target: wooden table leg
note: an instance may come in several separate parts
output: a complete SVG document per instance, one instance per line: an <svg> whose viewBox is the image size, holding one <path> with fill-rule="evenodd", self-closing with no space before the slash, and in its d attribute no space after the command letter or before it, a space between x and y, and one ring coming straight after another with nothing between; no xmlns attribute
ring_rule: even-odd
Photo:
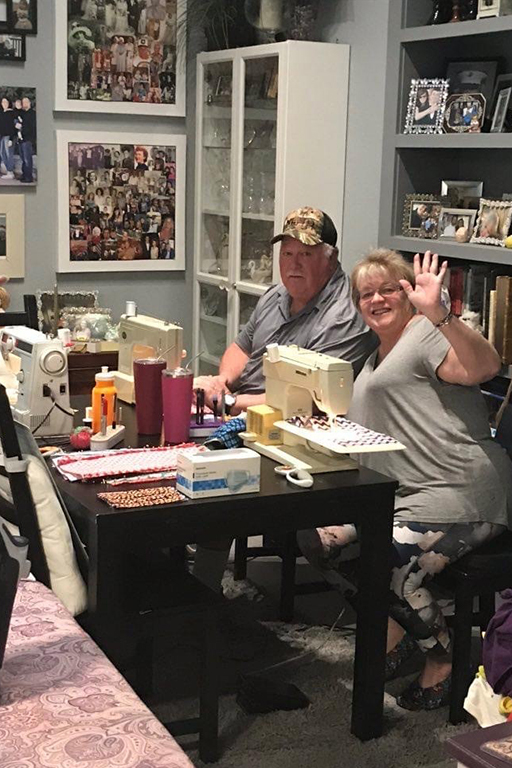
<svg viewBox="0 0 512 768"><path fill-rule="evenodd" d="M360 530L360 560L358 604L351 730L362 742L382 735L385 661L391 561L391 547L394 495L390 494L386 498L380 497L373 510L363 515Z"/></svg>

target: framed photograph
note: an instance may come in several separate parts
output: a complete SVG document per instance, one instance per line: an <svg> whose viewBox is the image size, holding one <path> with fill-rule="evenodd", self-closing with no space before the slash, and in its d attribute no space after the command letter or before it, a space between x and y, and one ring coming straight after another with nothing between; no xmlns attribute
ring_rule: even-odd
<svg viewBox="0 0 512 768"><path fill-rule="evenodd" d="M10 278L21 278L25 276L25 201L23 195L0 195L0 273Z"/></svg>
<svg viewBox="0 0 512 768"><path fill-rule="evenodd" d="M512 14L512 4L511 0L478 0L478 9L477 18L479 19L496 16L500 16Z"/></svg>
<svg viewBox="0 0 512 768"><path fill-rule="evenodd" d="M8 28L10 32L21 33L28 35L37 35L37 6L38 0L7 0L7 18Z"/></svg>
<svg viewBox="0 0 512 768"><path fill-rule="evenodd" d="M36 185L38 172L37 139L37 115L36 88L0 85L0 113L13 132L9 135L0 136L0 188L7 186L22 186Z"/></svg>
<svg viewBox="0 0 512 768"><path fill-rule="evenodd" d="M504 128L512 90L511 86L507 87L499 92L491 124L490 132L502 132Z"/></svg>
<svg viewBox="0 0 512 768"><path fill-rule="evenodd" d="M470 243L480 243L492 245L504 246L504 242L509 233L510 226L512 219L512 201L495 201L481 198L476 225Z"/></svg>
<svg viewBox="0 0 512 768"><path fill-rule="evenodd" d="M232 94L232 75L220 75L217 79L215 90L215 96L217 99L230 98Z"/></svg>
<svg viewBox="0 0 512 768"><path fill-rule="evenodd" d="M57 131L59 238L58 272L126 272L185 270L185 254L184 249L186 136L108 132Z"/></svg>
<svg viewBox="0 0 512 768"><path fill-rule="evenodd" d="M494 60L476 61L469 61L453 61L449 63L447 67L446 76L449 81L449 88L450 94L476 93L482 94L486 100L486 102L490 105L496 79L496 75L498 66L498 61Z"/></svg>
<svg viewBox="0 0 512 768"><path fill-rule="evenodd" d="M36 296L38 315L39 329L45 333L52 333L56 334L60 319L63 313L71 308L93 309L98 306L98 291L72 291L58 290L56 291L37 291Z"/></svg>
<svg viewBox="0 0 512 768"><path fill-rule="evenodd" d="M446 133L481 132L483 122L485 114L485 109L486 101L482 94L478 93L463 93L461 94L454 94L448 97L444 117L444 128Z"/></svg>
<svg viewBox="0 0 512 768"><path fill-rule="evenodd" d="M441 202L447 201L450 207L457 208L473 208L478 209L480 199L483 194L483 181L446 180L442 180L441 185Z"/></svg>
<svg viewBox="0 0 512 768"><path fill-rule="evenodd" d="M502 91L512 86L512 73L511 73L498 76L496 83L492 100L492 104L490 114L494 117L496 110L498 99ZM512 130L512 100L509 100L502 130L503 132Z"/></svg>
<svg viewBox="0 0 512 768"><path fill-rule="evenodd" d="M425 134L442 133L443 119L448 91L448 81L441 79L413 79L411 82L404 133L409 134Z"/></svg>
<svg viewBox="0 0 512 768"><path fill-rule="evenodd" d="M406 237L429 238L437 238L438 224L441 207L439 200L432 195L420 194L410 194L405 197L403 220L402 233Z"/></svg>
<svg viewBox="0 0 512 768"><path fill-rule="evenodd" d="M26 58L26 40L24 35L20 35L0 34L0 61L21 62L25 62Z"/></svg>
<svg viewBox="0 0 512 768"><path fill-rule="evenodd" d="M184 20L186 16L186 0L54 0L56 8L56 97L55 110L161 116L185 116L185 41Z"/></svg>
<svg viewBox="0 0 512 768"><path fill-rule="evenodd" d="M442 208L439 215L438 234L439 239L456 240L460 242L468 242L472 233L477 212L476 210L472 209L446 208Z"/></svg>
<svg viewBox="0 0 512 768"><path fill-rule="evenodd" d="M7 0L0 0L0 32L4 33L8 32L7 15Z"/></svg>

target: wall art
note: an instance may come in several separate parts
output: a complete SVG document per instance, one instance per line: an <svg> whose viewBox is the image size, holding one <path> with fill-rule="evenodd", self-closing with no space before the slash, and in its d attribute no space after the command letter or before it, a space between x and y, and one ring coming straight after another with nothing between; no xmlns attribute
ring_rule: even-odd
<svg viewBox="0 0 512 768"><path fill-rule="evenodd" d="M26 59L26 42L25 35L21 34L0 34L0 62L4 61L15 62L24 62Z"/></svg>
<svg viewBox="0 0 512 768"><path fill-rule="evenodd" d="M36 112L37 108L35 88L0 85L0 188L4 186L13 186L34 185L37 181L37 121Z"/></svg>
<svg viewBox="0 0 512 768"><path fill-rule="evenodd" d="M101 132L57 131L59 185L59 272L115 272L185 270L184 240L186 140L184 136Z"/></svg>
<svg viewBox="0 0 512 768"><path fill-rule="evenodd" d="M0 195L0 273L10 278L21 278L25 276L25 204L23 195Z"/></svg>
<svg viewBox="0 0 512 768"><path fill-rule="evenodd" d="M21 33L29 35L33 35L37 34L37 8L38 0L7 0L7 22L9 32L16 33Z"/></svg>
<svg viewBox="0 0 512 768"><path fill-rule="evenodd" d="M183 19L186 13L186 0L56 0L56 110L91 112L181 116L185 116L185 36Z"/></svg>

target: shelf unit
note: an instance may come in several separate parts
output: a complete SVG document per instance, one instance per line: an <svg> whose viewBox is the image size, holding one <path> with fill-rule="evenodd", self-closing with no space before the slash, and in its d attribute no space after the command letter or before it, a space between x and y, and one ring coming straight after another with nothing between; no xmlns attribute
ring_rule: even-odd
<svg viewBox="0 0 512 768"><path fill-rule="evenodd" d="M279 282L278 249L271 246L271 237L280 231L284 217L291 209L306 205L326 210L341 229L343 210L349 59L349 46L301 41L287 42L200 54L197 60L196 120L194 308L193 351L197 373L215 373L223 350L234 340L240 328L246 323L260 296L274 283ZM327 108L329 120L321 118Z"/></svg>
<svg viewBox="0 0 512 768"><path fill-rule="evenodd" d="M512 192L512 133L499 133L420 135L404 135L403 130L411 79L444 77L449 60L499 59L501 67L499 73L512 73L512 16L508 16L441 25L426 25L432 10L432 0L390 0L388 39L388 66L386 76L386 98L379 226L379 241L381 245L409 253L436 250L441 256L451 259L486 262L497 265L512 266L512 251L505 248L437 239L420 239L401 236L405 195L427 193L440 196L441 179L480 180L484 182L483 196L499 200L504 192Z"/></svg>

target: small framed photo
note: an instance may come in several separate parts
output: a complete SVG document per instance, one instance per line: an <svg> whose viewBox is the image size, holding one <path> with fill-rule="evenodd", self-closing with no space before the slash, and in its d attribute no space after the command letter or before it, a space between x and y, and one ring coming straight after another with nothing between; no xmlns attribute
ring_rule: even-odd
<svg viewBox="0 0 512 768"><path fill-rule="evenodd" d="M498 60L470 61L465 60L463 61L453 61L449 63L447 67L446 76L449 81L449 94L476 93L482 94L486 100L486 103L490 105L496 79L498 64Z"/></svg>
<svg viewBox="0 0 512 768"><path fill-rule="evenodd" d="M404 132L406 134L425 134L442 133L443 119L448 91L448 80L442 79L412 79L410 88Z"/></svg>
<svg viewBox="0 0 512 768"><path fill-rule="evenodd" d="M221 75L217 78L217 82L215 88L215 96L218 98L226 98L231 97L232 93L232 79L231 75Z"/></svg>
<svg viewBox="0 0 512 768"><path fill-rule="evenodd" d="M278 69L276 65L271 71L268 76L267 87L266 86L265 98L270 99L276 99L278 95Z"/></svg>
<svg viewBox="0 0 512 768"><path fill-rule="evenodd" d="M461 94L454 94L448 97L444 118L444 128L446 133L481 132L483 122L485 114L486 101L484 97L481 93L465 93Z"/></svg>
<svg viewBox="0 0 512 768"><path fill-rule="evenodd" d="M437 238L439 217L441 210L440 201L431 195L421 194L410 194L405 197L403 220L402 235L409 237L425 238L432 239Z"/></svg>
<svg viewBox="0 0 512 768"><path fill-rule="evenodd" d="M20 35L0 34L0 61L25 62L26 58L26 41L24 35Z"/></svg>
<svg viewBox="0 0 512 768"><path fill-rule="evenodd" d="M95 309L98 305L98 291L73 291L57 290L55 291L37 291L36 295L39 329L45 333L56 333L62 313L71 308L81 307L85 312L88 309Z"/></svg>
<svg viewBox="0 0 512 768"><path fill-rule="evenodd" d="M23 195L0 195L0 273L10 278L21 278L25 276L25 201Z"/></svg>
<svg viewBox="0 0 512 768"><path fill-rule="evenodd" d="M477 211L473 209L442 208L440 212L438 228L438 236L440 239L453 240L460 242L468 242L471 236L473 229Z"/></svg>
<svg viewBox="0 0 512 768"><path fill-rule="evenodd" d="M512 13L512 5L511 0L478 0L478 9L477 18L479 19L498 16L508 15Z"/></svg>
<svg viewBox="0 0 512 768"><path fill-rule="evenodd" d="M9 31L15 33L21 33L29 35L37 35L37 4L38 0L7 0L7 19Z"/></svg>
<svg viewBox="0 0 512 768"><path fill-rule="evenodd" d="M483 181L446 180L442 180L441 185L441 202L447 202L450 207L457 208L471 208L478 209L480 199L483 194Z"/></svg>
<svg viewBox="0 0 512 768"><path fill-rule="evenodd" d="M502 89L498 94L496 105L494 110L490 132L502 132L504 131L512 90L512 86Z"/></svg>
<svg viewBox="0 0 512 768"><path fill-rule="evenodd" d="M476 225L470 242L493 245L504 246L504 242L508 235L512 218L512 201L494 200L490 200L481 198Z"/></svg>

